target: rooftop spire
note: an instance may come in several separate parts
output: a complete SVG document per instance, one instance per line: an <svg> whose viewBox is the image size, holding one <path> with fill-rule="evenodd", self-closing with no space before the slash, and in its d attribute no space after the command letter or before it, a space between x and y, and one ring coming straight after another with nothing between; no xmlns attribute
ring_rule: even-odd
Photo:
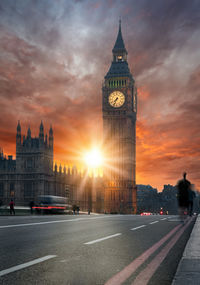
<svg viewBox="0 0 200 285"><path fill-rule="evenodd" d="M18 133L22 132L21 131L20 121L18 119L17 132Z"/></svg>
<svg viewBox="0 0 200 285"><path fill-rule="evenodd" d="M30 125L28 128L27 134L27 138L31 138L31 134Z"/></svg>
<svg viewBox="0 0 200 285"><path fill-rule="evenodd" d="M44 128L42 120L41 119L40 130L43 131L44 129Z"/></svg>
<svg viewBox="0 0 200 285"><path fill-rule="evenodd" d="M116 77L120 76L127 77L127 76L132 78L132 76L129 69L127 59L127 54L128 54L126 49L124 43L122 36L121 27L121 17L119 20L119 28L117 38L114 46L112 50L113 56L113 60L112 62L109 70L105 77L105 79Z"/></svg>
<svg viewBox="0 0 200 285"><path fill-rule="evenodd" d="M119 27L118 34L114 47L112 51L113 53L118 52L125 52L127 55L127 53L124 43L121 30L121 17L119 20Z"/></svg>
<svg viewBox="0 0 200 285"><path fill-rule="evenodd" d="M53 136L53 132L52 125L50 125L49 134L49 136Z"/></svg>

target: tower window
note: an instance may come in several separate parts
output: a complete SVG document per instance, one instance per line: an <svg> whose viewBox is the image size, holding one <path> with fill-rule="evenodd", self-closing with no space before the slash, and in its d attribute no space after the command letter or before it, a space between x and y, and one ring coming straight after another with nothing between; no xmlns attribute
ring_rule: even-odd
<svg viewBox="0 0 200 285"><path fill-rule="evenodd" d="M32 168L32 160L33 159L29 158L27 160L27 168Z"/></svg>

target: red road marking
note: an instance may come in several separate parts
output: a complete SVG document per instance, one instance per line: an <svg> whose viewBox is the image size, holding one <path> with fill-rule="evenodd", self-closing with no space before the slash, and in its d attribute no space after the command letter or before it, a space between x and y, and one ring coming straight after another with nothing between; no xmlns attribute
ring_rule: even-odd
<svg viewBox="0 0 200 285"><path fill-rule="evenodd" d="M132 285L146 285L157 269L162 262L165 258L169 252L170 250L175 244L185 230L190 224L193 219L190 219L184 226L184 227L179 230L176 234L168 243L160 252L160 253L155 256L154 258L147 266L144 270L142 270L133 282Z"/></svg>
<svg viewBox="0 0 200 285"><path fill-rule="evenodd" d="M179 229L181 225L178 225L165 236L159 241L152 246L152 247L147 250L141 255L132 262L121 271L109 279L105 284L106 285L119 285L121 284L132 275L137 268L147 260L149 256L153 254L162 244L166 241Z"/></svg>

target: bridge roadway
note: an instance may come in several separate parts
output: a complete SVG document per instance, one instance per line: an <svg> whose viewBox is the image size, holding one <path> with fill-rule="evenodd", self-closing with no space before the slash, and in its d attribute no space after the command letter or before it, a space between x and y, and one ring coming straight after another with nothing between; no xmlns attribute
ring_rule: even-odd
<svg viewBox="0 0 200 285"><path fill-rule="evenodd" d="M126 284L136 285L143 284L155 285L160 284L164 285L171 284L180 259L194 224L194 218L190 218L183 226L176 216L166 216L154 215L148 216L126 215L79 215L71 216L67 215L59 216L54 215L34 216L0 216L0 284L68 284L72 285L85 284L89 285L102 284L109 285Z"/></svg>

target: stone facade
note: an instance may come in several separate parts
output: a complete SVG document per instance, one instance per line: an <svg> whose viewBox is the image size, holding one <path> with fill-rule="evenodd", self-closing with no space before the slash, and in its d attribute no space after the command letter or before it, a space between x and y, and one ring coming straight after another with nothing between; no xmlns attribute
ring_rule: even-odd
<svg viewBox="0 0 200 285"><path fill-rule="evenodd" d="M129 69L127 59L127 53L122 36L121 29L121 23L120 21L118 35L114 47L112 51L113 55L113 60L105 78L102 89L103 124L104 140L104 151L105 151L109 166L104 170L105 176L105 211L109 213L136 213L137 209L136 184L135 178L136 158L135 152L136 144L136 129L137 99L137 90L135 85L135 81Z"/></svg>
<svg viewBox="0 0 200 285"><path fill-rule="evenodd" d="M38 195L51 195L67 197L70 204L75 204L79 206L81 210L87 210L89 209L96 212L103 212L103 184L101 177L89 177L86 173L79 173L76 167L65 167L54 165L53 156L53 145L54 139L52 126L49 131L49 136L44 136L44 129L42 121L39 128L39 136L34 138L31 137L31 131L28 127L27 136L21 136L21 127L18 121L16 139L16 160L11 156L6 157L1 149L0 154L0 203L6 205L7 205L12 197L17 205L28 205L32 201L36 201Z"/></svg>

